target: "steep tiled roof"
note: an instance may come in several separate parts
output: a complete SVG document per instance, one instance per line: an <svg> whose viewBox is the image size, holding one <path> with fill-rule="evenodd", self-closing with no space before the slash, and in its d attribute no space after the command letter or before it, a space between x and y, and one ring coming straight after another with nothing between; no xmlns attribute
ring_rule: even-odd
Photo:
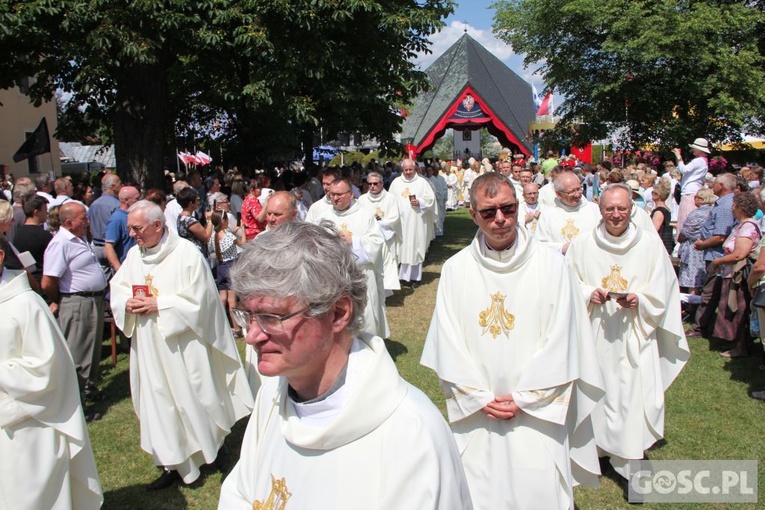
<svg viewBox="0 0 765 510"><path fill-rule="evenodd" d="M444 115L461 97L462 92L469 87L478 95L494 114L493 122L503 124L524 147L523 152L531 151L531 143L525 140L529 123L535 120L531 86L486 49L466 33L426 70L431 86L430 90L419 95L402 127L402 141L420 146L434 129L443 128ZM503 139L499 136L501 144L508 146L514 145L512 141Z"/></svg>

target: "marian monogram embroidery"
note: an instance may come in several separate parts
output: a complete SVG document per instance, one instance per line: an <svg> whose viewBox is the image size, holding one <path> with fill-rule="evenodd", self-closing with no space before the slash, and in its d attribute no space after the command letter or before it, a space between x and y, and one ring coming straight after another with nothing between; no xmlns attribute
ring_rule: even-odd
<svg viewBox="0 0 765 510"><path fill-rule="evenodd" d="M151 274L147 274L146 276L145 274L145 285L148 287L149 291L149 295L154 297L158 297L158 290L157 288L153 286L153 277Z"/></svg>
<svg viewBox="0 0 765 510"><path fill-rule="evenodd" d="M408 200L411 193L408 187L402 191L402 192L401 196L406 199Z"/></svg>
<svg viewBox="0 0 765 510"><path fill-rule="evenodd" d="M256 500L253 503L253 510L285 510L287 502L292 494L288 491L284 477L278 480L271 474L272 484L271 491L267 499L263 502Z"/></svg>
<svg viewBox="0 0 765 510"><path fill-rule="evenodd" d="M374 214L378 219L381 219L385 217L385 213L378 207L377 207Z"/></svg>
<svg viewBox="0 0 765 510"><path fill-rule="evenodd" d="M347 224L344 223L340 225L340 232L351 238L353 237L353 233L349 230Z"/></svg>
<svg viewBox="0 0 765 510"><path fill-rule="evenodd" d="M620 271L622 266L616 265L611 266L611 271L609 275L602 279L602 288L608 292L626 292L628 285L628 281L621 276Z"/></svg>
<svg viewBox="0 0 765 510"><path fill-rule="evenodd" d="M578 236L579 230L574 224L574 219L568 219L565 226L561 230L561 235L569 241L574 238Z"/></svg>
<svg viewBox="0 0 765 510"><path fill-rule="evenodd" d="M479 326L483 328L482 334L485 334L487 331L491 333L492 337L496 339L500 332L504 332L507 336L514 327L514 315L508 312L504 307L504 303L506 296L499 292L491 296L492 302L487 309L479 313Z"/></svg>

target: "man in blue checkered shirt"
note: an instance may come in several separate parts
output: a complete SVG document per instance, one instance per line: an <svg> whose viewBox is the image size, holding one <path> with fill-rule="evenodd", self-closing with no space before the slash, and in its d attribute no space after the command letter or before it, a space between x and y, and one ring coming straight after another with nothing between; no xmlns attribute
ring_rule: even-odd
<svg viewBox="0 0 765 510"><path fill-rule="evenodd" d="M723 248L724 241L728 237L736 223L732 209L736 179L734 175L729 173L723 173L716 178L713 185L713 191L718 198L701 230L700 238L693 244L696 249L704 251L704 259L708 268L710 262L716 258L724 255ZM710 336L714 317L721 294L722 278L719 272L707 272L707 277L702 291L701 302L695 316L694 325L686 332L687 336Z"/></svg>

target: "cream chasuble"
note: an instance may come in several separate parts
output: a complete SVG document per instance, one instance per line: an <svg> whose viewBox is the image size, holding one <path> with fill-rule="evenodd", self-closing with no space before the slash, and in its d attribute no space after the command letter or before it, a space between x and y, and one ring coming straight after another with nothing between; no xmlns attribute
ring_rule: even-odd
<svg viewBox="0 0 765 510"><path fill-rule="evenodd" d="M316 218L320 217L328 210L334 209L332 203L328 195L324 195L323 197L317 200L311 205L305 218L306 222L317 224Z"/></svg>
<svg viewBox="0 0 765 510"><path fill-rule="evenodd" d="M593 413L597 446L612 456L612 464L625 477L623 459L642 459L647 448L664 435L664 392L680 372L690 356L681 320L679 289L674 270L658 236L645 233L633 223L625 234L617 238L607 234L602 222L592 231L576 240L569 248L567 259L586 299L598 356L604 379L606 394ZM638 296L638 309L624 309L613 299L602 305L590 304L589 299L596 287L607 291L633 293Z"/></svg>
<svg viewBox="0 0 765 510"><path fill-rule="evenodd" d="M167 232L156 247L144 250L138 246L132 248L123 264L111 281L111 306L116 324L127 336L132 337L130 360L131 392L135 411L140 421L141 448L153 455L155 464L177 470L186 484L198 478L200 465L214 462L220 447L236 421L250 413L254 402L229 325L208 266L197 248L188 241ZM158 314L135 315L124 312L126 303L133 294L132 285L147 285L152 295L157 297Z"/></svg>
<svg viewBox="0 0 765 510"><path fill-rule="evenodd" d="M385 244L383 234L374 217L364 209L363 210L355 199L346 211L338 211L333 208L324 211L322 215L316 217L314 223L318 224L323 220L328 220L336 226L337 230L350 235L352 240L351 248L356 258L357 266L364 271L367 281L367 302L364 312L364 321L362 329L370 334L386 338L390 336L385 307L385 295L383 281L383 251Z"/></svg>
<svg viewBox="0 0 765 510"><path fill-rule="evenodd" d="M400 214L398 207L398 201L384 189L378 195L367 193L361 196L358 200L359 206L371 213L375 218L382 231L385 241L385 246L383 250L383 261L384 271L383 278L384 290L389 291L400 290L400 285L398 277L398 250L402 239Z"/></svg>
<svg viewBox="0 0 765 510"><path fill-rule="evenodd" d="M583 198L576 207L570 207L563 204L557 197L553 206L545 208L544 213L539 219L536 231L536 237L538 241L549 246L558 251L562 250L563 246L578 236L588 232L597 225L601 218L599 207Z"/></svg>
<svg viewBox="0 0 765 510"><path fill-rule="evenodd" d="M526 202L520 200L518 211L518 224L524 226L533 236L536 232L539 219L546 208L538 202L534 206L530 207ZM527 214L532 213L540 210L540 214L539 218L533 218L527 222L525 220Z"/></svg>
<svg viewBox="0 0 765 510"><path fill-rule="evenodd" d="M340 403L331 403L332 418L323 426L298 414L295 402L288 396L286 379L281 377L268 380L261 389L245 433L240 460L223 483L218 510L278 509L283 510L459 510L472 508L459 456L448 428L440 413L424 394L400 377L382 339L362 334L355 342L348 363Z"/></svg>
<svg viewBox="0 0 765 510"><path fill-rule="evenodd" d="M537 242L519 227L513 254L492 251L485 247L483 235L480 231L470 245L444 263L438 290L436 306L420 363L436 371L445 390L448 416L462 458L475 509L573 508L573 486L578 484L597 485L598 461L589 413L602 394L602 385L583 302L562 256ZM497 396L511 393L523 412L510 420L491 420L481 409Z"/></svg>
<svg viewBox="0 0 765 510"><path fill-rule="evenodd" d="M451 170L447 177L448 196L447 201L445 205L447 210L451 209L452 210L456 209L458 205L460 192L460 187L459 180L456 174Z"/></svg>
<svg viewBox="0 0 765 510"><path fill-rule="evenodd" d="M80 401L78 384L72 359L62 333L44 301L30 288L26 272L5 270L0 287L0 422L0 508L12 510L91 510L100 508L103 498L90 441Z"/></svg>
<svg viewBox="0 0 765 510"><path fill-rule="evenodd" d="M428 224L432 225L432 213L435 207L435 196L429 181L416 174L413 179L408 182L403 175L396 178L390 185L389 192L398 202L402 228L402 241L399 247L398 260L400 264L417 265L423 262L430 242ZM409 195L415 195L420 203L419 208L411 207L409 199Z"/></svg>
<svg viewBox="0 0 765 510"><path fill-rule="evenodd" d="M542 205L546 207L555 207L555 200L557 199L557 195L554 188L554 184L550 182L544 185L539 189L538 202Z"/></svg>

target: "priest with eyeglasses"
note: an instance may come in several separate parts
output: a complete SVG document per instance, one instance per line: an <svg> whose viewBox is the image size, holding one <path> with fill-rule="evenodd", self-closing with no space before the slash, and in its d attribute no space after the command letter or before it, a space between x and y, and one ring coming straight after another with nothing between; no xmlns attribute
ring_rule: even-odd
<svg viewBox="0 0 765 510"><path fill-rule="evenodd" d="M542 245L518 224L518 198L510 181L500 173L486 173L472 182L469 213L479 229L471 244L444 263L437 293L435 309L420 363L436 371L445 394L448 417L464 466L474 508L482 510L517 508L574 508L573 487L578 484L596 485L599 468L590 415L603 390L583 299L561 253Z"/></svg>
<svg viewBox="0 0 765 510"><path fill-rule="evenodd" d="M422 392L402 379L381 337L362 332L367 279L348 244L329 221L319 225L292 221L264 233L246 245L231 276L242 305L235 315L247 331L246 340L257 352L259 372L267 377L260 389L243 441L240 459L222 485L219 510L275 509L400 510L468 510L472 508L459 456L448 428L439 411Z"/></svg>
<svg viewBox="0 0 765 510"><path fill-rule="evenodd" d="M222 471L226 471L228 455L223 442L236 422L250 413L254 402L228 322L207 263L196 246L165 228L165 216L158 205L142 199L128 209L127 228L138 244L130 249L124 262L111 281L111 306L116 325L128 336L132 337L130 359L130 384L134 408L140 422L141 448L152 456L155 464L162 470L158 478L148 485L147 490L165 489L180 481L190 484L200 476L200 466L214 464Z"/></svg>

